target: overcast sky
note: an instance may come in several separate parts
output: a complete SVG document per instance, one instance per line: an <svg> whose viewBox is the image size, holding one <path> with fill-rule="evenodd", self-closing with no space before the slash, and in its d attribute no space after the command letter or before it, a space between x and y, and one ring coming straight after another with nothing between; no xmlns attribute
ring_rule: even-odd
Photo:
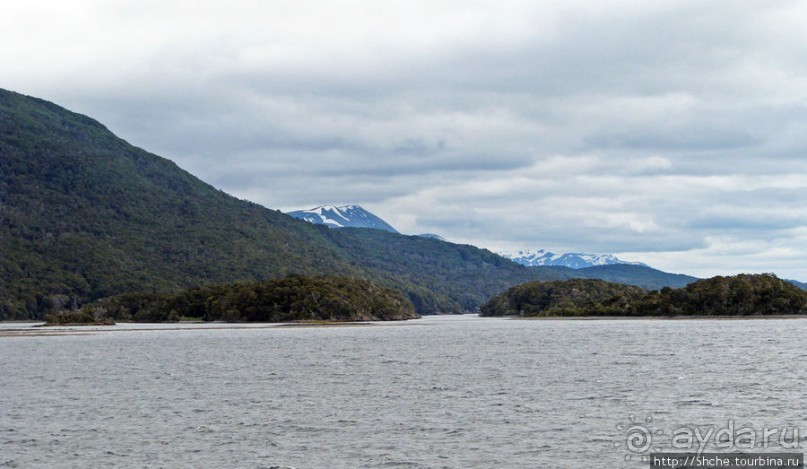
<svg viewBox="0 0 807 469"><path fill-rule="evenodd" d="M295 1L5 0L0 17L0 87L46 99L97 119L133 144L170 159L207 182L234 195L285 211L325 204L360 204L405 233L433 232L452 240L497 250L526 248L615 254L666 270L701 276L772 271L784 277L807 280L807 2L789 1L399 1Z"/></svg>

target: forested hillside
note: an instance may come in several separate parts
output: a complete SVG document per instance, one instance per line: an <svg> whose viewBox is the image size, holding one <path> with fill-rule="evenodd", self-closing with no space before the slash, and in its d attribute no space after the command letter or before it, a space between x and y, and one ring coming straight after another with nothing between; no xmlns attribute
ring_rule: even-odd
<svg viewBox="0 0 807 469"><path fill-rule="evenodd" d="M128 291L171 291L207 283L267 278L292 273L354 273L321 233L280 213L226 195L177 167L174 163L127 144L95 121L44 101L0 90L0 202L2 210L0 247L4 255L0 264L0 309L4 318L40 315L47 310Z"/></svg>

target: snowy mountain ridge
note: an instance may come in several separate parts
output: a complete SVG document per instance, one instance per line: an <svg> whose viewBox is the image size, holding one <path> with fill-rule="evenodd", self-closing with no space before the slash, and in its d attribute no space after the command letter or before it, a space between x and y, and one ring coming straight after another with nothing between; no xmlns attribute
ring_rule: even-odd
<svg viewBox="0 0 807 469"><path fill-rule="evenodd" d="M645 264L640 262L631 262L622 260L612 254L566 253L558 254L541 249L539 250L521 250L513 252L500 252L499 254L519 264L527 266L561 266L576 269L598 266L620 264L635 265L649 267Z"/></svg>
<svg viewBox="0 0 807 469"><path fill-rule="evenodd" d="M292 211L287 214L293 217L315 224L321 224L326 225L332 228L368 228L384 230L389 232L398 233L399 232L380 218L358 205L345 205L341 206L327 205L323 205L307 210Z"/></svg>

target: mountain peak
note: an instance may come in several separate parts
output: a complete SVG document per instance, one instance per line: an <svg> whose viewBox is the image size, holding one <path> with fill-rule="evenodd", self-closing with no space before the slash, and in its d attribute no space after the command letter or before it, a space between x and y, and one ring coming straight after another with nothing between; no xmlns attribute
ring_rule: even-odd
<svg viewBox="0 0 807 469"><path fill-rule="evenodd" d="M597 266L621 264L647 266L640 262L631 262L622 260L612 254L566 253L558 254L540 249L538 250L521 250L514 252L506 253L508 252L499 253L504 257L509 259L519 264L527 266L561 266L578 269Z"/></svg>
<svg viewBox="0 0 807 469"><path fill-rule="evenodd" d="M326 225L332 228L343 228L347 227L358 228L367 228L384 230L389 232L398 233L398 231L377 216L358 205L352 204L343 206L329 205L322 205L306 210L293 211L288 213L292 217L312 223Z"/></svg>

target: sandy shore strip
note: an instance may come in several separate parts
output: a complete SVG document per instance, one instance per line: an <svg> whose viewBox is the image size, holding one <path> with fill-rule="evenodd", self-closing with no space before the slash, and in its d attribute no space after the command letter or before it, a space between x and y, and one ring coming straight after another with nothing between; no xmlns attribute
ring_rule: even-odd
<svg viewBox="0 0 807 469"><path fill-rule="evenodd" d="M763 315L729 316L688 315L668 316L501 316L499 317L521 320L582 320L587 321L610 320L660 320L664 321L671 320L744 320L807 319L807 315L791 314L793 315Z"/></svg>
<svg viewBox="0 0 807 469"><path fill-rule="evenodd" d="M181 323L127 323L123 322L112 325L58 325L46 326L43 322L31 323L18 323L8 322L0 323L0 338L7 337L20 337L82 335L119 332L188 331L228 330L253 330L287 328L302 328L343 327L416 325L416 319L406 321L358 321L354 322L340 321L298 321L282 323L229 323L215 322L207 323L203 322Z"/></svg>

